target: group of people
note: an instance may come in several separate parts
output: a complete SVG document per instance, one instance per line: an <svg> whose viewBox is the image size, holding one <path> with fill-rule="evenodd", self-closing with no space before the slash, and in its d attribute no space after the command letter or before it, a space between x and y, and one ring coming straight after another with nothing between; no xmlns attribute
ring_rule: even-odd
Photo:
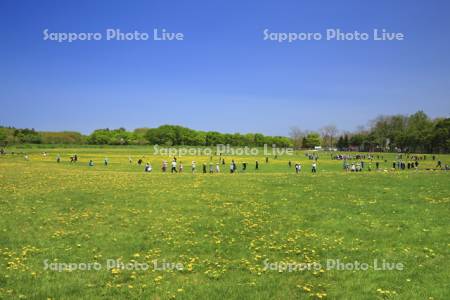
<svg viewBox="0 0 450 300"><path fill-rule="evenodd" d="M360 172L364 170L371 171L373 162L375 165L375 170L381 170L380 159L387 165L387 161L383 155L375 154L331 154L331 160L343 160L343 169L348 172ZM392 164L392 170L414 170L418 169L420 162L427 159L427 155L398 154ZM202 173L219 173L223 170L220 165L226 166L225 158L220 155L219 162L213 164L211 155L209 164L205 163L202 164ZM170 163L170 173L182 173L184 170L184 165L174 157ZM317 163L320 156L316 153L304 153L307 158L313 161L311 164L311 172L316 174L318 170ZM450 170L450 166L447 164L443 165L441 160L437 159L436 155L432 155L432 160L437 161L435 167L426 169ZM235 173L239 171L238 166L235 160L231 160L229 167L230 173ZM165 159L160 167L163 173L168 172L169 168L169 164ZM145 173L154 171L151 164L147 162L144 168ZM294 163L296 174L302 172L302 165L299 163ZM74 154L70 156L70 163L76 163L78 160L78 155ZM249 165L245 161L241 163L241 172L245 172ZM195 173L197 169L197 163L192 160L191 167L191 172ZM145 156L136 160L139 166L143 164ZM254 165L254 170L259 170L260 165L257 159ZM109 160L106 156L103 161L104 166L109 166ZM57 163L61 163L61 156L57 153L56 158ZM93 167L95 162L91 159L88 163L88 166ZM25 152L24 159L29 161L29 157ZM43 158L48 156L47 152L42 152ZM269 164L269 157L265 157L265 163ZM292 167L293 163L289 161L287 166ZM2 148L0 154L7 154ZM128 159L130 164L134 161L129 157ZM11 154L15 154L13 151ZM365 161L367 158L368 162Z"/></svg>
<svg viewBox="0 0 450 300"><path fill-rule="evenodd" d="M209 164L209 167L207 163L202 163L202 173L220 173L221 171L220 163L218 162L214 164L211 160ZM180 161L178 162L176 157L172 158L170 172L173 173L183 173L184 169L183 163ZM238 171L237 163L233 159L230 164L230 173L234 173ZM161 171L164 173L168 171L168 161L164 160L161 166ZM197 169L197 165L196 161L191 161L191 173L196 173ZM150 163L147 163L145 167L145 172L151 172L152 168ZM247 162L242 162L242 171L247 171ZM255 163L255 170L259 170L259 163L257 160ZM225 159L221 159L222 165L225 165ZM137 161L139 165L143 162L141 159Z"/></svg>

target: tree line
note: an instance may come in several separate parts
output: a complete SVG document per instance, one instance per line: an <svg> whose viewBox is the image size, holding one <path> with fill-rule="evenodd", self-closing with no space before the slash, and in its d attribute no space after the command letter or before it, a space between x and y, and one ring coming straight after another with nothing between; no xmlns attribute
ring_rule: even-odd
<svg viewBox="0 0 450 300"><path fill-rule="evenodd" d="M325 126L318 132L303 131L295 127L291 129L291 138L294 144L298 148L311 148L313 145L336 149L342 151L387 152L433 153L450 153L450 118L442 118L430 119L423 111L419 111L411 115L402 115L380 116L370 122L367 129L362 127L353 132L340 132L335 126L331 125Z"/></svg>
<svg viewBox="0 0 450 300"><path fill-rule="evenodd" d="M222 133L214 131L201 131L175 125L163 125L156 128L139 128L132 131L128 131L124 128L112 129L99 129L95 130L89 135L83 135L77 132L47 132L37 131L33 129L19 129L11 127L0 127L0 144L3 146L14 144L80 144L103 145L151 145L178 146L182 145L197 146L213 146L220 144L235 146L252 146L275 145L278 147L292 147L292 142L289 137L277 136L269 136L258 133L249 133L245 134L237 133Z"/></svg>
<svg viewBox="0 0 450 300"><path fill-rule="evenodd" d="M298 149L312 149L318 146L327 149L334 149L342 151L363 151L368 152L375 151L429 153L450 153L450 118L441 118L431 119L422 110L410 115L380 116L370 122L368 128L360 128L353 132L341 132L333 125L328 125L317 131L302 130L296 127L291 128L290 137L278 136L269 136L258 133L222 133L214 131L201 131L175 125L163 125L156 128L139 128L129 132L125 128L111 129L98 129L87 135L72 131L54 132L37 131L33 129L21 129L10 127L0 127L0 146L15 144L66 144L115 145L152 145L177 146L181 145L198 146L213 146L220 144L235 146L252 146L275 145L279 147L294 147Z"/></svg>

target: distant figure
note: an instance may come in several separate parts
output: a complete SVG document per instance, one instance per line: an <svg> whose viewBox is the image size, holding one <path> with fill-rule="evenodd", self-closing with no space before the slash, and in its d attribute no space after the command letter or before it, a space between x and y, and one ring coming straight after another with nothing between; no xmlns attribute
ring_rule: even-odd
<svg viewBox="0 0 450 300"><path fill-rule="evenodd" d="M377 160L376 164L376 168L378 171L379 167L379 162Z"/></svg>
<svg viewBox="0 0 450 300"><path fill-rule="evenodd" d="M60 163L61 158L59 154L58 154L56 158L56 162L59 163Z"/></svg>
<svg viewBox="0 0 450 300"><path fill-rule="evenodd" d="M266 155L265 162L268 163L269 161L269 159Z"/></svg>
<svg viewBox="0 0 450 300"><path fill-rule="evenodd" d="M179 172L182 173L184 168L182 163L180 160L179 165Z"/></svg>
<svg viewBox="0 0 450 300"><path fill-rule="evenodd" d="M191 166L191 172L194 173L195 173L196 169L196 162L194 161L192 161Z"/></svg>
<svg viewBox="0 0 450 300"><path fill-rule="evenodd" d="M243 162L243 171L245 171L247 167L247 163L245 162Z"/></svg>
<svg viewBox="0 0 450 300"><path fill-rule="evenodd" d="M222 159L222 165L225 165L225 159Z"/></svg>
<svg viewBox="0 0 450 300"><path fill-rule="evenodd" d="M77 162L78 161L78 157L76 153L74 156L74 162Z"/></svg>
<svg viewBox="0 0 450 300"><path fill-rule="evenodd" d="M436 167L437 168L442 168L441 160L438 160Z"/></svg>
<svg viewBox="0 0 450 300"><path fill-rule="evenodd" d="M137 163L138 163L139 167L141 165L143 161L141 160L143 159L139 159Z"/></svg>
<svg viewBox="0 0 450 300"><path fill-rule="evenodd" d="M150 163L147 162L146 166L145 167L145 172L151 172L152 171L152 167Z"/></svg>
<svg viewBox="0 0 450 300"><path fill-rule="evenodd" d="M203 169L203 173L207 173L206 170L206 163L203 163L202 167Z"/></svg>
<svg viewBox="0 0 450 300"><path fill-rule="evenodd" d="M216 163L216 170L215 168L216 173L220 173L220 168L219 163Z"/></svg>
<svg viewBox="0 0 450 300"><path fill-rule="evenodd" d="M288 165L291 169L292 164L290 160L288 161ZM297 167L297 164L296 165Z"/></svg>
<svg viewBox="0 0 450 300"><path fill-rule="evenodd" d="M128 157L128 158L130 165L132 162L132 158L130 157Z"/></svg>
<svg viewBox="0 0 450 300"><path fill-rule="evenodd" d="M104 161L104 165L107 166L108 166L108 158L105 158Z"/></svg>
<svg viewBox="0 0 450 300"><path fill-rule="evenodd" d="M213 169L213 165L211 161L209 164L209 173L213 173L214 172Z"/></svg>
<svg viewBox="0 0 450 300"><path fill-rule="evenodd" d="M90 167L93 167L94 165L93 161L91 159L88 164Z"/></svg>
<svg viewBox="0 0 450 300"><path fill-rule="evenodd" d="M27 155L25 155L24 158L27 162L29 160L29 156Z"/></svg>
<svg viewBox="0 0 450 300"><path fill-rule="evenodd" d="M257 160L255 163L255 170L258 170L259 168L259 163Z"/></svg>
<svg viewBox="0 0 450 300"><path fill-rule="evenodd" d="M235 168L236 166L234 161L233 159L230 165L230 173L234 173L236 169Z"/></svg>
<svg viewBox="0 0 450 300"><path fill-rule="evenodd" d="M167 161L164 160L162 166L162 172L166 172L167 168Z"/></svg>
<svg viewBox="0 0 450 300"><path fill-rule="evenodd" d="M312 173L316 173L317 171L317 163L314 161L312 165L312 170L311 168Z"/></svg>
<svg viewBox="0 0 450 300"><path fill-rule="evenodd" d="M175 173L173 172L177 173L178 172L177 169L177 162L175 156L171 164L171 173Z"/></svg>

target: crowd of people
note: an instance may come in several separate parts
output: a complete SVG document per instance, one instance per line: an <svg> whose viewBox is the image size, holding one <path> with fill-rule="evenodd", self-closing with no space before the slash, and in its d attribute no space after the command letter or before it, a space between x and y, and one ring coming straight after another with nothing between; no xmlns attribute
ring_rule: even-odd
<svg viewBox="0 0 450 300"><path fill-rule="evenodd" d="M383 155L377 154L333 154L331 156L331 160L339 160L343 161L343 170L350 172L357 172L377 170L388 170L389 165ZM392 164L392 170L418 170L421 161L427 161L427 155L420 155L398 154ZM202 162L201 173L220 173L225 170L226 162L224 157L221 154L217 162L213 162L213 156L210 156L209 163ZM173 157L169 165L168 160L163 160L161 166L161 171L164 173L169 172L170 165L170 173L184 173L184 164L176 158L178 157ZM249 164L245 161L241 162L239 167L236 161L232 159L229 165L229 172L233 174L239 172L246 172ZM433 168L425 168L425 170L450 170L449 164L443 165L441 160L434 155L430 157L435 164ZM312 161L311 166L311 173L317 173L319 156L317 152L315 153L305 153L305 156ZM290 169L294 164L295 173L300 174L303 168L302 164L298 162L294 163L289 159L288 166ZM192 160L190 168L191 173L197 173L197 162ZM77 153L70 156L70 164L77 163L79 159ZM144 168L144 172L152 172L153 168L150 162L146 162ZM145 157L143 156L136 161L139 166L143 165ZM254 170L259 170L260 166L259 161L255 159ZM104 166L109 166L109 160L106 156L103 161ZM60 154L56 154L56 162L59 163L62 161ZM88 162L88 167L94 167L94 162L91 158ZM4 149L0 149L0 155L8 154ZM130 155L127 159L131 165L134 161ZM48 156L48 152L42 152L44 159ZM270 163L267 155L264 160L266 164ZM28 154L24 154L25 160L29 160ZM276 160L278 156L272 157ZM11 154L16 154L12 151Z"/></svg>

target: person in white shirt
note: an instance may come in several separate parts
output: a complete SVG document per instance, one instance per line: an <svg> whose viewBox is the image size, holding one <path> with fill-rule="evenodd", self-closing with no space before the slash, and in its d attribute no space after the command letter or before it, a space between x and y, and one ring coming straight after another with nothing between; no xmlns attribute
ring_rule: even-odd
<svg viewBox="0 0 450 300"><path fill-rule="evenodd" d="M177 172L177 168L175 167L177 167L177 163L175 159L174 159L171 164L171 173Z"/></svg>
<svg viewBox="0 0 450 300"><path fill-rule="evenodd" d="M196 167L196 162L194 161L192 161L191 168L192 173L195 173Z"/></svg>
<svg viewBox="0 0 450 300"><path fill-rule="evenodd" d="M216 163L216 165L215 169L216 173L220 173L220 168L219 163Z"/></svg>

